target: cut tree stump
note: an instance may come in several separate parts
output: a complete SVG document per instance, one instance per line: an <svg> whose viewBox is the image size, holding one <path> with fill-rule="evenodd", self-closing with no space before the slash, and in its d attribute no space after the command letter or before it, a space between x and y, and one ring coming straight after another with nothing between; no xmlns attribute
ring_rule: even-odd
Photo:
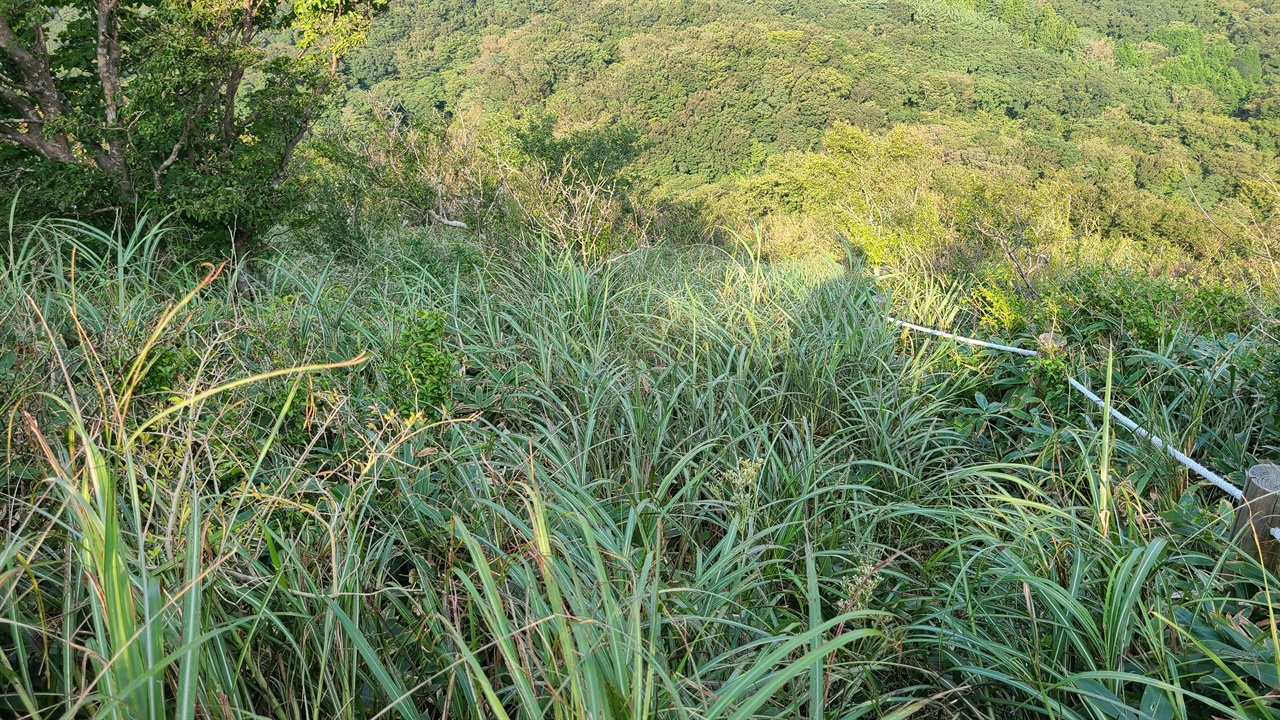
<svg viewBox="0 0 1280 720"><path fill-rule="evenodd" d="M1280 542L1272 533L1272 528L1280 528L1280 466L1273 464L1259 464L1249 469L1243 499L1237 508L1232 535L1239 547L1251 557L1260 560L1265 567L1275 570L1280 564Z"/></svg>

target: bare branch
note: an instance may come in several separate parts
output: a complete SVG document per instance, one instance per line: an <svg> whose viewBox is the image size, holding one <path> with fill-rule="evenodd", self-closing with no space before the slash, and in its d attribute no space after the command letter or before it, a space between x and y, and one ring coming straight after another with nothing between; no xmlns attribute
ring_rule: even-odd
<svg viewBox="0 0 1280 720"><path fill-rule="evenodd" d="M446 226L468 230L469 228L465 222L460 221L450 220L438 214L434 211L426 208L426 213L433 221Z"/></svg>
<svg viewBox="0 0 1280 720"><path fill-rule="evenodd" d="M0 100L8 104L22 114L22 118L12 122L42 123L44 122L35 106L26 98L10 89L0 85Z"/></svg>
<svg viewBox="0 0 1280 720"><path fill-rule="evenodd" d="M983 228L981 221L975 221L972 226L976 231L990 239L995 240L1005 254L1011 261L1017 270L1028 290L1037 298L1041 297L1030 281L1028 276L1019 260L1005 243L1009 238L999 231L994 228Z"/></svg>

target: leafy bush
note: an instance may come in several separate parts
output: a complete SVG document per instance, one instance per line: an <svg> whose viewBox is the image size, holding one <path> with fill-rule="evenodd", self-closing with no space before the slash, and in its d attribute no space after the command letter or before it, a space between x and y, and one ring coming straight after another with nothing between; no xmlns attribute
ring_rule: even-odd
<svg viewBox="0 0 1280 720"><path fill-rule="evenodd" d="M1064 279L1059 290L1059 304L1068 309L1071 326L1080 334L1120 334L1131 338L1140 347L1155 348L1169 341L1175 332L1211 335L1239 332L1249 325L1256 313L1245 292L1214 281L1201 283L1190 279L1165 279L1127 270L1088 267Z"/></svg>
<svg viewBox="0 0 1280 720"><path fill-rule="evenodd" d="M448 399L457 371L457 358L444 348L445 315L440 312L421 311L414 316L398 337L390 354L396 364L387 370L389 403L403 414L421 413L436 418Z"/></svg>

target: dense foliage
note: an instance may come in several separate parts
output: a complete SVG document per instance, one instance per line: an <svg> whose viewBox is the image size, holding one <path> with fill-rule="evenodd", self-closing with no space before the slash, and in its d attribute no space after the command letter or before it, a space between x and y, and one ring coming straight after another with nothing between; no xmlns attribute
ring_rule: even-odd
<svg viewBox="0 0 1280 720"><path fill-rule="evenodd" d="M347 57L347 110L310 157L322 168L358 168L354 196L392 198L394 207L443 194L473 226L498 224L545 236L545 227L529 228L519 186L591 187L611 197L628 238L729 241L725 227L749 235L759 226L762 253L773 258L818 252L838 259L849 244L872 265L925 261L931 271L974 288L972 302L991 311L1005 330L1052 322L1068 292L1056 292L1081 267L1106 276L1149 275L1205 293L1244 296L1260 284L1274 284L1280 221L1277 13L1267 3L953 3L920 1L860 3L610 3L395 3L362 47ZM444 141L430 163L353 163L375 146L387 157L409 127L421 137L467 138L469 150ZM397 222L373 223L348 200L342 213L314 224L315 232L361 238ZM343 193L314 171L327 197ZM565 204L543 192L539 206ZM468 167L469 182L448 181ZM463 209L457 198L484 198Z"/></svg>
<svg viewBox="0 0 1280 720"><path fill-rule="evenodd" d="M1277 93L1276 11L1266 3L1237 5L1200 2L1071 3L892 1L861 3L811 2L606 2L567 0L555 3L457 2L396 4L363 48L348 58L350 82L420 113L435 109L461 114L502 111L519 117L550 113L559 132L588 144L600 134L610 134L614 153L628 159L629 177L673 192L760 170L776 153L818 149L825 129L840 120L872 130L904 124L951 132L946 148L968 166L1002 165L1020 171L1026 184L1063 176L1092 182L1112 194L1124 189L1147 204L1172 197L1213 207L1223 200L1250 196L1256 182L1272 180L1280 123Z"/></svg>
<svg viewBox="0 0 1280 720"><path fill-rule="evenodd" d="M0 258L0 529L0 716L129 720L380 718L1059 718L1067 720L1256 720L1280 717L1276 571L1246 550L1278 540L1232 532L1242 508L1080 394L1076 380L1174 447L1240 486L1252 465L1280 460L1280 9L1272 0L416 0L374 1L0 0L0 192L11 210ZM1032 356L984 350L903 329L893 317L1040 351Z"/></svg>
<svg viewBox="0 0 1280 720"><path fill-rule="evenodd" d="M190 229L207 236L206 243L235 237L240 247L278 221L297 190L287 185L292 157L333 91L341 57L363 40L373 13L384 4L381 0L346 2L335 0L225 2L88 0L67 4L37 0L3 0L0 13L0 199L31 220L51 211L108 224L120 218L132 225L139 208L177 213Z"/></svg>

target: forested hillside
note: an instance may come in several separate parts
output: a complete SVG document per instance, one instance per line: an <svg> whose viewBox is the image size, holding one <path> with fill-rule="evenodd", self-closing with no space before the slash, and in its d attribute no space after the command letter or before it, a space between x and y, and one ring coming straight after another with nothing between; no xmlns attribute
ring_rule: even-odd
<svg viewBox="0 0 1280 720"><path fill-rule="evenodd" d="M547 131L562 141L533 147L554 164L567 152L665 199L736 197L736 216L810 209L806 189L828 190L832 180L820 173L795 186L797 167L825 163L813 154L841 154L823 134L844 123L875 133L906 130L946 173L932 182L953 202L989 195L1044 188L1034 213L1066 212L1070 231L1174 239L1189 248L1213 231L1199 206L1243 223L1273 212L1277 144L1280 140L1280 13L1268 2L940 2L935 0L844 2L566 2L398 2L379 23L367 44L347 60L349 85L421 114L435 110L471 119L499 114L521 119L536 142Z"/></svg>

